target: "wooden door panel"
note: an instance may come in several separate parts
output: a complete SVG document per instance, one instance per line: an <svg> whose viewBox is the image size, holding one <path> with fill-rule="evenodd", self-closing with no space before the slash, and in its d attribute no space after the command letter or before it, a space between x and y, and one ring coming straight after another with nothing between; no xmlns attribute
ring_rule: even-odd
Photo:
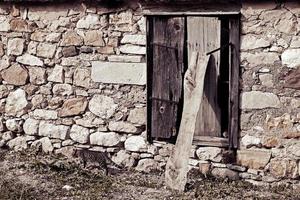
<svg viewBox="0 0 300 200"><path fill-rule="evenodd" d="M220 108L218 104L218 83L220 64L220 50L212 54L211 59L206 72L204 88L204 92L201 109L198 113L197 122L198 120L195 136L210 136L221 137L221 113ZM221 43L221 23L219 19L214 17L200 17L187 17L187 23L188 57L190 57L192 51L198 51L204 54L220 47Z"/></svg>

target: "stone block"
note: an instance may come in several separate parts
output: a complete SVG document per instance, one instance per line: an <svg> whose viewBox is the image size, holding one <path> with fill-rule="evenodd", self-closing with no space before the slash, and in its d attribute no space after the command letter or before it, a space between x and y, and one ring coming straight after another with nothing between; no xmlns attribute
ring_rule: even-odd
<svg viewBox="0 0 300 200"><path fill-rule="evenodd" d="M282 64L287 65L287 67L292 68L296 68L300 66L300 59L299 55L300 53L300 49L288 49L283 52L281 56L282 60Z"/></svg>
<svg viewBox="0 0 300 200"><path fill-rule="evenodd" d="M128 44L120 46L120 52L124 53L125 54L132 54L145 55L146 53L146 47L135 45Z"/></svg>
<svg viewBox="0 0 300 200"><path fill-rule="evenodd" d="M121 40L121 44L127 44L142 45L146 45L146 35L138 34L140 35L124 35L123 39Z"/></svg>
<svg viewBox="0 0 300 200"><path fill-rule="evenodd" d="M117 104L115 104L113 99L110 97L102 95L94 95L90 101L89 104L89 110L94 114L100 117L105 119L109 119L114 113L117 107Z"/></svg>
<svg viewBox="0 0 300 200"><path fill-rule="evenodd" d="M92 63L92 79L94 82L111 83L128 84L145 85L146 83L146 64L144 63L113 63L97 61Z"/></svg>
<svg viewBox="0 0 300 200"><path fill-rule="evenodd" d="M130 123L121 121L116 121L118 122L110 122L108 127L110 131L126 133L136 134L138 131L138 129L134 126L131 124Z"/></svg>
<svg viewBox="0 0 300 200"><path fill-rule="evenodd" d="M30 135L37 135L38 133L39 121L34 119L29 118L26 120L25 121L23 125L23 129L25 133L25 134Z"/></svg>
<svg viewBox="0 0 300 200"><path fill-rule="evenodd" d="M86 98L71 98L73 99L69 99L64 102L62 107L60 111L59 110L59 115L60 117L73 116L81 114L85 111L87 106L87 102Z"/></svg>
<svg viewBox="0 0 300 200"><path fill-rule="evenodd" d="M39 85L46 83L46 69L39 67L30 67L29 69L29 73L30 81L32 84Z"/></svg>
<svg viewBox="0 0 300 200"><path fill-rule="evenodd" d="M275 94L266 92L254 91L250 91L252 92L246 92L242 93L241 98L241 109L255 109L274 108L280 108L281 104L279 99Z"/></svg>
<svg viewBox="0 0 300 200"><path fill-rule="evenodd" d="M43 61L37 57L29 54L24 54L24 55L17 57L16 61L20 63L25 65L36 66L43 66Z"/></svg>
<svg viewBox="0 0 300 200"><path fill-rule="evenodd" d="M108 61L111 62L119 62L124 63L125 61L125 63L129 62L138 63L142 62L142 56L136 56L120 55L110 55L112 56L108 56Z"/></svg>
<svg viewBox="0 0 300 200"><path fill-rule="evenodd" d="M267 164L269 163L271 156L271 152L266 150L255 150L251 149L253 150L241 150L237 151L237 164L248 167L248 168L257 169L264 169Z"/></svg>
<svg viewBox="0 0 300 200"><path fill-rule="evenodd" d="M35 119L51 120L54 120L58 118L58 114L57 111L51 110L40 109L36 109L35 111L34 109L33 115Z"/></svg>
<svg viewBox="0 0 300 200"><path fill-rule="evenodd" d="M75 141L79 143L84 144L88 142L89 138L89 129L87 128L81 127L83 126L73 125L70 131L70 138Z"/></svg>
<svg viewBox="0 0 300 200"><path fill-rule="evenodd" d="M68 126L60 125L51 124L51 123L45 121L41 121L39 125L39 131L38 135L41 136L43 136L51 138L55 138L65 140L69 137L69 128Z"/></svg>
<svg viewBox="0 0 300 200"><path fill-rule="evenodd" d="M15 91L11 92L8 96L6 100L5 109L6 114L11 116L15 116L19 117L26 113L27 111L28 102L26 98L26 94L24 90L19 88Z"/></svg>
<svg viewBox="0 0 300 200"><path fill-rule="evenodd" d="M7 50L7 54L10 55L17 55L17 56L22 54L23 53L25 40L20 38L13 38L8 41Z"/></svg>
<svg viewBox="0 0 300 200"><path fill-rule="evenodd" d="M145 138L144 138L140 136L132 136L130 137L126 140L124 146L125 144L125 148L127 151L140 152L147 152L147 146Z"/></svg>
<svg viewBox="0 0 300 200"><path fill-rule="evenodd" d="M18 86L25 85L27 82L29 76L27 71L23 66L22 68L19 64L15 63L10 67L6 69L1 72L1 77L2 75L3 80L7 82L7 84L17 85Z"/></svg>
<svg viewBox="0 0 300 200"><path fill-rule="evenodd" d="M97 145L109 147L118 145L120 141L120 137L117 133L111 132L95 132L90 135L90 143L93 145Z"/></svg>
<svg viewBox="0 0 300 200"><path fill-rule="evenodd" d="M37 56L45 58L53 58L55 54L56 50L56 45L52 44L44 43L40 43L37 47Z"/></svg>

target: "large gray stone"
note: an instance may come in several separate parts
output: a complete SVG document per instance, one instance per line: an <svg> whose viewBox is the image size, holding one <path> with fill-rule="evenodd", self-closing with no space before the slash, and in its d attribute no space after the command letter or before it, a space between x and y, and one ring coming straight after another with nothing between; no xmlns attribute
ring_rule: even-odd
<svg viewBox="0 0 300 200"><path fill-rule="evenodd" d="M279 99L275 94L266 92L254 91L250 91L252 92L246 92L242 93L241 98L241 108L244 109L255 109L274 108L280 108L281 104Z"/></svg>
<svg viewBox="0 0 300 200"><path fill-rule="evenodd" d="M0 16L0 32L8 32L10 29L10 25L8 17L4 16Z"/></svg>
<svg viewBox="0 0 300 200"><path fill-rule="evenodd" d="M13 38L8 41L7 50L7 54L10 55L17 55L17 56L22 54L23 53L25 40L20 38Z"/></svg>
<svg viewBox="0 0 300 200"><path fill-rule="evenodd" d="M201 147L197 149L196 152L197 157L201 160L207 160L215 162L221 162L223 157L222 156L222 149L217 147Z"/></svg>
<svg viewBox="0 0 300 200"><path fill-rule="evenodd" d="M39 67L30 67L29 69L29 73L30 81L32 84L39 85L46 83L46 69Z"/></svg>
<svg viewBox="0 0 300 200"><path fill-rule="evenodd" d="M90 69L86 68L77 68L74 73L73 80L74 80L73 83L74 85L79 86L86 88L89 88L91 80L91 73Z"/></svg>
<svg viewBox="0 0 300 200"><path fill-rule="evenodd" d="M300 53L300 49L289 49L285 51L284 51L281 56L282 60L282 64L287 65L287 67L292 68L296 68L300 66L300 56L299 58Z"/></svg>
<svg viewBox="0 0 300 200"><path fill-rule="evenodd" d="M56 50L56 45L52 44L44 43L40 43L37 47L37 56L45 58L53 58L55 54Z"/></svg>
<svg viewBox="0 0 300 200"><path fill-rule="evenodd" d="M6 120L6 127L9 131L16 132L22 132L23 130L22 126L23 122L21 119L15 118L17 119L10 119Z"/></svg>
<svg viewBox="0 0 300 200"><path fill-rule="evenodd" d="M114 113L117 107L117 104L115 104L113 99L110 97L102 95L94 95L92 99L90 100L89 105L89 110L94 114L102 118L107 119L108 119L113 116Z"/></svg>
<svg viewBox="0 0 300 200"><path fill-rule="evenodd" d="M146 83L146 64L144 63L122 63L114 62L112 63L108 62L96 61L92 63L92 80L95 82L109 83L130 84L145 85Z"/></svg>
<svg viewBox="0 0 300 200"><path fill-rule="evenodd" d="M63 83L64 81L64 71L63 67L59 65L55 65L55 66L52 72L48 77L48 81L60 83Z"/></svg>
<svg viewBox="0 0 300 200"><path fill-rule="evenodd" d="M60 125L56 125L45 121L41 121L39 125L39 135L41 136L45 136L51 138L55 138L64 140L68 138L69 127L68 126Z"/></svg>
<svg viewBox="0 0 300 200"><path fill-rule="evenodd" d="M123 39L121 40L121 44L129 44L142 45L146 45L146 35L139 34L137 35L124 35Z"/></svg>
<svg viewBox="0 0 300 200"><path fill-rule="evenodd" d="M111 146L115 146L119 144L121 138L120 137L117 133L111 132L95 132L90 135L90 143L93 145L97 145L110 147Z"/></svg>
<svg viewBox="0 0 300 200"><path fill-rule="evenodd" d="M271 43L263 38L260 37L262 36L256 37L258 36L247 34L249 35L246 35L242 36L241 41L241 50L252 50L254 49L267 47L271 45Z"/></svg>
<svg viewBox="0 0 300 200"><path fill-rule="evenodd" d="M146 53L146 47L135 45L128 44L120 46L120 52L127 54L132 54L145 55Z"/></svg>
<svg viewBox="0 0 300 200"><path fill-rule="evenodd" d="M141 125L146 125L146 108L144 107L142 108L136 108L130 111L129 115L127 120L132 123L134 124Z"/></svg>
<svg viewBox="0 0 300 200"><path fill-rule="evenodd" d="M116 164L127 167L132 167L135 163L135 159L128 153L124 150L120 150L117 154L114 154L116 155L112 157L112 159Z"/></svg>
<svg viewBox="0 0 300 200"><path fill-rule="evenodd" d="M270 52L264 53L266 52L261 52L259 53L241 53L241 61L247 61L250 65L251 66L257 66L265 64L266 65L272 65L277 61L279 61L279 55L276 53Z"/></svg>
<svg viewBox="0 0 300 200"><path fill-rule="evenodd" d="M34 110L33 115L35 119L51 120L54 120L58 118L58 112L54 110L53 110L38 109Z"/></svg>
<svg viewBox="0 0 300 200"><path fill-rule="evenodd" d="M56 84L55 86L54 84L53 91L54 95L67 96L71 95L72 93L73 95L73 87L69 84Z"/></svg>
<svg viewBox="0 0 300 200"><path fill-rule="evenodd" d="M105 46L105 43L102 36L101 32L94 30L90 31L87 31L84 35L84 44L88 46L97 46L95 47L101 46Z"/></svg>
<svg viewBox="0 0 300 200"><path fill-rule="evenodd" d="M134 134L137 133L138 130L137 129L135 126L129 123L121 121L116 121L118 122L110 122L108 127L110 131L121 132L126 133L130 133Z"/></svg>
<svg viewBox="0 0 300 200"><path fill-rule="evenodd" d="M7 98L6 101L5 110L6 114L19 117L25 113L27 112L27 108L28 104L26 97L26 94L24 90L19 88L15 91L10 93Z"/></svg>
<svg viewBox="0 0 300 200"><path fill-rule="evenodd" d="M108 56L108 61L111 62L119 62L123 63L126 62L124 63L129 62L138 63L142 62L142 56L137 56L121 55L110 55L112 56Z"/></svg>
<svg viewBox="0 0 300 200"><path fill-rule="evenodd" d="M25 133L25 134L30 135L37 135L38 133L39 121L31 118L29 118L24 122L23 127L23 129Z"/></svg>
<svg viewBox="0 0 300 200"><path fill-rule="evenodd" d="M148 159L149 158L145 159L141 159L138 163L138 164L135 169L138 171L147 172L145 173L150 173L151 171L155 171L160 169L159 166L158 162L153 159Z"/></svg>
<svg viewBox="0 0 300 200"><path fill-rule="evenodd" d="M125 149L129 151L138 152L147 152L147 146L145 138L141 136L132 136L127 139L126 140L124 146L125 144Z"/></svg>
<svg viewBox="0 0 300 200"><path fill-rule="evenodd" d="M71 128L70 133L70 138L75 141L79 143L84 144L88 142L89 138L89 129L81 126L75 125L74 124Z"/></svg>
<svg viewBox="0 0 300 200"><path fill-rule="evenodd" d="M65 32L63 35L61 43L61 46L78 46L83 45L83 40L81 36L79 35L74 31L70 30L70 31Z"/></svg>
<svg viewBox="0 0 300 200"><path fill-rule="evenodd" d="M53 145L52 145L51 141L48 137L44 137L40 139L35 141L30 145L33 147L37 147L41 146L42 147L42 151L46 153L51 153L54 149Z"/></svg>
<svg viewBox="0 0 300 200"><path fill-rule="evenodd" d="M17 137L13 139L8 142L7 143L7 144L10 149L14 149L15 151L19 151L27 149L28 147L26 139L26 137L18 136L20 137Z"/></svg>
<svg viewBox="0 0 300 200"><path fill-rule="evenodd" d="M20 63L25 65L36 66L43 66L43 61L37 57L29 54L24 54L24 55L17 57L16 61Z"/></svg>
<svg viewBox="0 0 300 200"><path fill-rule="evenodd" d="M228 178L230 180L237 180L239 179L239 175L238 172L236 172L232 170L225 168L214 168L211 173L214 176L220 178L224 178L222 179Z"/></svg>
<svg viewBox="0 0 300 200"><path fill-rule="evenodd" d="M253 136L247 134L247 135L244 136L241 140L242 145L243 145L248 148L252 147L253 146L260 147L261 145L261 139L257 137Z"/></svg>
<svg viewBox="0 0 300 200"><path fill-rule="evenodd" d="M88 29L96 27L100 24L99 16L98 15L90 14L82 18L77 22L76 27L82 29Z"/></svg>

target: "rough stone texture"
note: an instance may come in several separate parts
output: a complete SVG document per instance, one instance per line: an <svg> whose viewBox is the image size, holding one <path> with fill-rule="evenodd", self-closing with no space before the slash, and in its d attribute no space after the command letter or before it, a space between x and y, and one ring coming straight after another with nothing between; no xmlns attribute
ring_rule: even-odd
<svg viewBox="0 0 300 200"><path fill-rule="evenodd" d="M246 135L241 139L241 143L246 147L249 148L253 146L260 147L261 145L261 139L257 137L253 136L246 134L248 135Z"/></svg>
<svg viewBox="0 0 300 200"><path fill-rule="evenodd" d="M266 150L240 150L238 151L237 152L237 164L248 167L252 169L264 169L264 168L268 163L271 157L271 152Z"/></svg>
<svg viewBox="0 0 300 200"><path fill-rule="evenodd" d="M36 66L43 66L43 61L37 57L34 56L29 54L24 54L21 56L17 57L16 61L20 63L25 65Z"/></svg>
<svg viewBox="0 0 300 200"><path fill-rule="evenodd" d="M17 137L9 141L7 144L10 149L14 149L16 151L20 151L24 150L28 148L27 142L25 137L20 136L18 137Z"/></svg>
<svg viewBox="0 0 300 200"><path fill-rule="evenodd" d="M201 147L197 149L196 152L197 157L201 160L209 160L215 162L221 162L223 157L222 156L222 149L221 149L217 147Z"/></svg>
<svg viewBox="0 0 300 200"><path fill-rule="evenodd" d="M124 150L120 150L116 155L112 157L112 160L117 164L122 166L129 167L129 168L135 165L135 161L136 162L134 158Z"/></svg>
<svg viewBox="0 0 300 200"><path fill-rule="evenodd" d="M146 139L140 136L132 136L130 137L126 140L124 146L125 144L125 149L128 151L139 152L143 152L147 151L147 145L145 140Z"/></svg>
<svg viewBox="0 0 300 200"><path fill-rule="evenodd" d="M146 35L142 35L143 34L139 35L124 35L123 39L121 40L121 44L129 44L142 45L146 45Z"/></svg>
<svg viewBox="0 0 300 200"><path fill-rule="evenodd" d="M29 118L26 120L25 121L23 125L23 129L25 133L25 134L30 135L37 135L38 133L39 124L39 120L31 119L33 118Z"/></svg>
<svg viewBox="0 0 300 200"><path fill-rule="evenodd" d="M31 83L37 85L41 85L45 83L46 83L46 70L42 68L38 67L30 67L29 69L29 73L30 81Z"/></svg>
<svg viewBox="0 0 300 200"><path fill-rule="evenodd" d="M86 98L71 98L73 99L69 99L64 102L62 107L60 111L59 110L59 115L60 117L73 116L81 114L85 111L87 106L87 102Z"/></svg>
<svg viewBox="0 0 300 200"><path fill-rule="evenodd" d="M8 41L7 50L7 54L10 55L22 55L24 48L24 46L25 40L20 38L13 38Z"/></svg>
<svg viewBox="0 0 300 200"><path fill-rule="evenodd" d="M130 84L145 85L146 83L146 64L142 63L121 63L113 62L115 63L103 62L98 61L92 63L92 80L96 82L109 83Z"/></svg>
<svg viewBox="0 0 300 200"><path fill-rule="evenodd" d="M230 180L239 180L239 176L238 172L236 172L232 170L225 168L214 168L211 172L212 175L219 178L224 178L222 179L228 178Z"/></svg>
<svg viewBox="0 0 300 200"><path fill-rule="evenodd" d="M50 110L40 109L36 109L35 111L34 109L33 115L35 119L51 120L54 120L58 118L58 114L57 111Z"/></svg>
<svg viewBox="0 0 300 200"><path fill-rule="evenodd" d="M5 54L4 50L4 46L3 43L0 42L0 57L1 57Z"/></svg>
<svg viewBox="0 0 300 200"><path fill-rule="evenodd" d="M135 45L128 44L120 46L120 52L127 54L132 54L145 55L146 53L146 47L139 46Z"/></svg>
<svg viewBox="0 0 300 200"><path fill-rule="evenodd" d="M53 145L52 145L51 141L48 137L44 137L40 139L35 141L30 145L33 147L37 147L37 149L40 145L42 147L42 151L46 153L51 153L54 149Z"/></svg>
<svg viewBox="0 0 300 200"><path fill-rule="evenodd" d="M251 50L259 48L267 47L271 45L271 43L263 38L257 37L253 35L244 35L246 36L242 36L241 41L241 50Z"/></svg>
<svg viewBox="0 0 300 200"><path fill-rule="evenodd" d="M89 110L94 114L100 117L105 119L109 119L114 113L117 107L117 104L115 104L113 99L110 97L102 95L94 95L92 99L90 100L89 105Z"/></svg>
<svg viewBox="0 0 300 200"><path fill-rule="evenodd" d="M299 56L300 52L300 49L289 49L285 51L284 51L281 56L282 60L282 63L285 65L287 65L287 67L292 68L296 68L300 66L300 60Z"/></svg>
<svg viewBox="0 0 300 200"><path fill-rule="evenodd" d="M81 127L83 126L73 125L70 131L70 138L75 141L79 143L84 144L88 142L89 140L89 129L87 128Z"/></svg>
<svg viewBox="0 0 300 200"><path fill-rule="evenodd" d="M45 58L53 58L55 54L56 49L56 45L45 43L40 43L37 47L37 56Z"/></svg>
<svg viewBox="0 0 300 200"><path fill-rule="evenodd" d="M19 117L25 113L27 112L28 101L27 100L25 91L21 89L17 89L16 91L10 93L7 98L6 100L5 109L6 114Z"/></svg>
<svg viewBox="0 0 300 200"><path fill-rule="evenodd" d="M63 34L62 40L61 42L61 46L78 46L83 45L83 39L74 31L67 31L67 32Z"/></svg>
<svg viewBox="0 0 300 200"><path fill-rule="evenodd" d="M108 56L108 61L111 62L120 62L124 63L125 61L125 63L129 62L138 63L142 62L142 56L136 56L120 55L110 55L112 56Z"/></svg>
<svg viewBox="0 0 300 200"><path fill-rule="evenodd" d="M36 28L36 24L33 22L27 22L26 20L20 19L14 19L10 21L10 27L12 31L21 32L34 32L32 31Z"/></svg>
<svg viewBox="0 0 300 200"><path fill-rule="evenodd" d="M281 105L279 99L275 94L271 93L256 91L252 91L250 92L246 92L242 93L241 98L241 108L244 109L255 109L274 108L280 108Z"/></svg>
<svg viewBox="0 0 300 200"><path fill-rule="evenodd" d="M90 143L95 145L99 145L109 147L118 145L120 141L120 137L117 133L111 132L95 132L90 135Z"/></svg>
<svg viewBox="0 0 300 200"><path fill-rule="evenodd" d="M300 67L299 67L295 70L291 70L287 76L285 78L285 84L284 86L288 88L298 89L299 91L300 87Z"/></svg>
<svg viewBox="0 0 300 200"><path fill-rule="evenodd" d="M8 18L4 16L0 16L0 32L8 32L10 29L9 19Z"/></svg>
<svg viewBox="0 0 300 200"><path fill-rule="evenodd" d="M47 80L52 82L63 83L64 81L64 71L63 67L59 65L55 65L55 66L51 74L49 75Z"/></svg>
<svg viewBox="0 0 300 200"><path fill-rule="evenodd" d="M9 131L16 132L21 132L23 131L22 124L24 122L20 119L10 119L6 120L6 127Z"/></svg>
<svg viewBox="0 0 300 200"><path fill-rule="evenodd" d="M55 125L45 121L41 121L39 125L39 130L38 134L39 136L43 136L51 138L55 138L64 140L68 138L69 127L68 126L60 125Z"/></svg>
<svg viewBox="0 0 300 200"><path fill-rule="evenodd" d="M288 147L287 151L291 154L295 156L300 158L300 143L295 143L297 144L294 144Z"/></svg>
<svg viewBox="0 0 300 200"><path fill-rule="evenodd" d="M89 69L85 68L79 68L75 70L73 80L74 78L74 85L79 86L86 88L89 88L91 80L91 71Z"/></svg>
<svg viewBox="0 0 300 200"><path fill-rule="evenodd" d="M84 44L88 46L105 46L105 43L102 37L102 36L101 32L94 30L90 31L89 31L84 34Z"/></svg>
<svg viewBox="0 0 300 200"><path fill-rule="evenodd" d="M146 108L144 107L142 108L136 108L130 111L129 115L127 120L132 123L134 124L141 125L145 125L146 123Z"/></svg>
<svg viewBox="0 0 300 200"><path fill-rule="evenodd" d="M258 66L264 64L268 65L269 64L273 64L277 61L279 61L279 57L278 54L274 53L242 53L241 56L241 61L245 61L245 60L252 66Z"/></svg>
<svg viewBox="0 0 300 200"><path fill-rule="evenodd" d="M100 24L99 16L97 15L90 14L82 18L77 22L76 27L82 29L86 29L93 28L98 25Z"/></svg>
<svg viewBox="0 0 300 200"><path fill-rule="evenodd" d="M110 122L108 127L110 131L119 132L135 134L138 131L136 127L129 123L121 121L117 121L119 122Z"/></svg>
<svg viewBox="0 0 300 200"><path fill-rule="evenodd" d="M23 67L22 67L18 64L13 64L12 66L2 71L1 74L2 78L8 83L6 84L18 85L16 86L25 85L27 82L28 78L28 74L27 70Z"/></svg>
<svg viewBox="0 0 300 200"><path fill-rule="evenodd" d="M75 46L70 46L66 47L63 47L62 52L63 56L65 57L69 57L76 56L78 54L77 50Z"/></svg>
<svg viewBox="0 0 300 200"><path fill-rule="evenodd" d="M137 167L136 168L137 171L140 171L148 173L152 171L156 171L160 169L159 168L158 162L152 159L141 159L138 163Z"/></svg>
<svg viewBox="0 0 300 200"><path fill-rule="evenodd" d="M55 86L54 84L53 91L54 95L68 96L72 94L73 93L73 89L71 85L67 84L56 84Z"/></svg>
<svg viewBox="0 0 300 200"><path fill-rule="evenodd" d="M279 159L272 159L270 162L270 172L274 177L279 178L294 178L292 179L299 177L298 170L297 162L294 160L278 158Z"/></svg>

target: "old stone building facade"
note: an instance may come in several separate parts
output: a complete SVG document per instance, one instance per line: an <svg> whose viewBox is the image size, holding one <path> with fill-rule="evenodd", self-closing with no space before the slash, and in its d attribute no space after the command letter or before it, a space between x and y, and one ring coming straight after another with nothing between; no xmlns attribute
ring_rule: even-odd
<svg viewBox="0 0 300 200"><path fill-rule="evenodd" d="M152 169L162 170L173 147L171 143L160 141L148 142L146 128L146 69L146 18L143 14L143 10L139 4L126 8L108 8L100 3L96 5L87 3L52 3L5 2L0 4L0 147L8 147L17 150L26 149L32 146L41 146L44 151L69 155L74 147L110 152L114 161L147 173ZM245 179L256 184L267 184L280 182L299 183L300 171L300 46L300 4L296 2L288 2L284 4L275 4L272 0L258 3L242 2L240 12L241 34L240 63L240 147L235 151L229 151L225 148L201 146L193 146L190 162L191 168L210 169L213 175L235 179ZM235 155L236 159L227 161L228 154Z"/></svg>

